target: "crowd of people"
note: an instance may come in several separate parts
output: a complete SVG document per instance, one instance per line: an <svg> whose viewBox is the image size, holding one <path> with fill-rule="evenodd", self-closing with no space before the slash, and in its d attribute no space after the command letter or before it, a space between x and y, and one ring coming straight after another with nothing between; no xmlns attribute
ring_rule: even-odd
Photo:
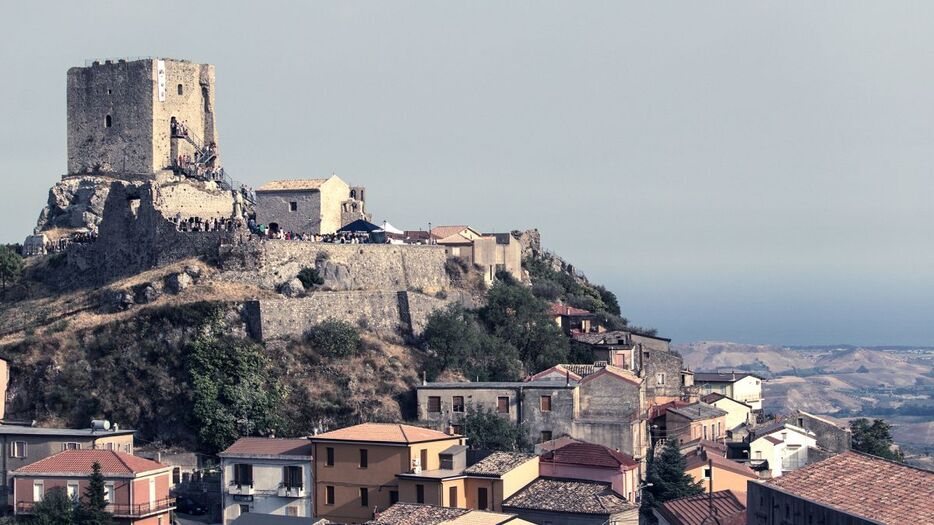
<svg viewBox="0 0 934 525"><path fill-rule="evenodd" d="M233 232L243 227L243 223L241 219L223 218L217 218L217 217L206 219L199 217L193 217L183 218L180 213L169 219L175 226L177 231L190 232L211 232L218 231Z"/></svg>
<svg viewBox="0 0 934 525"><path fill-rule="evenodd" d="M288 231L262 224L257 224L253 218L249 218L247 222L247 227L251 233L261 238L303 241L321 243L344 244L366 244L373 243L371 235L365 232L342 232L331 234L319 234L299 233Z"/></svg>
<svg viewBox="0 0 934 525"><path fill-rule="evenodd" d="M65 251L70 244L88 244L97 240L98 236L97 230L85 232L76 232L58 239L46 241L44 248L46 253L57 253Z"/></svg>

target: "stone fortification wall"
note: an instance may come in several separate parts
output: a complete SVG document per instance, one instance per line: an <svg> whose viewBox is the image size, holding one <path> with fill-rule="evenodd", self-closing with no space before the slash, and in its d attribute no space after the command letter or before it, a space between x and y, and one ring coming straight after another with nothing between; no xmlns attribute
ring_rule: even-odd
<svg viewBox="0 0 934 525"><path fill-rule="evenodd" d="M230 218L233 214L234 199L230 191L219 189L215 182L189 181L178 181L155 186L154 199L153 205L167 218L179 216L183 219L191 217L199 217L203 219L220 218Z"/></svg>
<svg viewBox="0 0 934 525"><path fill-rule="evenodd" d="M296 276L303 267L316 267L325 280L322 289L339 291L354 290L395 291L420 290L428 294L451 289L450 280L445 270L448 250L441 246L362 244L335 244L288 240L264 240L245 243L241 245L222 248L221 252L225 278L232 280L248 280L264 288L273 289Z"/></svg>
<svg viewBox="0 0 934 525"><path fill-rule="evenodd" d="M301 298L260 300L247 302L244 310L251 335L260 340L291 338L300 338L314 326L330 318L345 321L372 331L390 333L419 333L424 329L429 313L450 303L453 299L439 299L412 292L372 291L342 291L338 292L317 292ZM414 310L412 304L418 305Z"/></svg>

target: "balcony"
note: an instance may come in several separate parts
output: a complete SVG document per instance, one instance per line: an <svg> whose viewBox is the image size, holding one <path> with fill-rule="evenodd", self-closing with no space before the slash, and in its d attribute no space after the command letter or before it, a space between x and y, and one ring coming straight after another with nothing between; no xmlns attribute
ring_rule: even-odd
<svg viewBox="0 0 934 525"><path fill-rule="evenodd" d="M280 483L277 493L278 497L289 498L302 498L306 497L306 492L303 485L291 486L287 485L283 483Z"/></svg>
<svg viewBox="0 0 934 525"><path fill-rule="evenodd" d="M231 495L254 495L255 491L252 481L246 482L242 482L232 481L228 486L227 493Z"/></svg>
<svg viewBox="0 0 934 525"><path fill-rule="evenodd" d="M151 502L136 504L110 504L106 507L106 511L118 518L142 518L167 512L175 509L176 505L176 498L165 498ZM32 514L35 504L34 502L18 502L16 505L16 515L25 515Z"/></svg>

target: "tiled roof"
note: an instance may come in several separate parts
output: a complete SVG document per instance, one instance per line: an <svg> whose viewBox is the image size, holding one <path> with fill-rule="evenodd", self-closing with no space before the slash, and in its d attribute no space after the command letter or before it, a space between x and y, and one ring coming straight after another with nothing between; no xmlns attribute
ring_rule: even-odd
<svg viewBox="0 0 934 525"><path fill-rule="evenodd" d="M515 494L506 499L502 504L504 508L510 508L585 514L608 515L636 508L637 505L630 503L610 488L609 484L590 481L538 478Z"/></svg>
<svg viewBox="0 0 934 525"><path fill-rule="evenodd" d="M284 439L249 437L242 437L218 455L222 457L230 456L311 456L313 447L309 439Z"/></svg>
<svg viewBox="0 0 934 525"><path fill-rule="evenodd" d="M720 393L710 393L700 397L700 400L704 402L709 404L713 404L721 400L725 399L745 406L751 409L751 405L735 399Z"/></svg>
<svg viewBox="0 0 934 525"><path fill-rule="evenodd" d="M696 402L681 407L673 408L668 408L666 412L678 414L692 421L697 421L709 419L726 415L728 413L721 409L703 402Z"/></svg>
<svg viewBox="0 0 934 525"><path fill-rule="evenodd" d="M431 235L436 238L441 239L449 237L453 235L458 234L465 230L469 230L474 231L467 225L443 225L441 226L436 226L430 230ZM479 232L473 232L479 236Z"/></svg>
<svg viewBox="0 0 934 525"><path fill-rule="evenodd" d="M442 245L460 245L471 244L474 242L458 232L454 234L436 240L436 243Z"/></svg>
<svg viewBox="0 0 934 525"><path fill-rule="evenodd" d="M506 514L494 512L475 510L469 512L451 520L443 523L443 525L496 525L517 523L515 514ZM523 521L521 523L529 524L532 522Z"/></svg>
<svg viewBox="0 0 934 525"><path fill-rule="evenodd" d="M666 403L649 407L648 414L648 418L651 419L664 415L668 410L690 405L692 403L685 401L676 399Z"/></svg>
<svg viewBox="0 0 934 525"><path fill-rule="evenodd" d="M309 439L316 441L320 440L361 441L407 444L445 439L462 438L458 435L450 435L434 430L402 424L390 423L364 423L316 435Z"/></svg>
<svg viewBox="0 0 934 525"><path fill-rule="evenodd" d="M476 463L466 468L463 473L468 475L491 476L500 476L516 468L521 465L538 457L533 454L497 451L493 453Z"/></svg>
<svg viewBox="0 0 934 525"><path fill-rule="evenodd" d="M586 310L565 305L558 303L552 303L551 306L550 311L553 316L588 316L595 315L591 312Z"/></svg>
<svg viewBox="0 0 934 525"><path fill-rule="evenodd" d="M410 503L396 503L380 513L374 520L366 522L370 525L438 525L459 517L470 512L469 509L452 508Z"/></svg>
<svg viewBox="0 0 934 525"><path fill-rule="evenodd" d="M329 179L306 179L304 180L278 180L268 181L255 190L261 192L263 191L318 190Z"/></svg>
<svg viewBox="0 0 934 525"><path fill-rule="evenodd" d="M934 472L854 452L845 452L771 479L767 484L789 493L841 510L890 525L904 524L909 516L912 524L934 524Z"/></svg>
<svg viewBox="0 0 934 525"><path fill-rule="evenodd" d="M640 463L630 456L602 445L580 442L566 444L560 448L545 452L541 457L540 462L580 465L584 466L619 469L624 466L627 470L638 467Z"/></svg>
<svg viewBox="0 0 934 525"><path fill-rule="evenodd" d="M595 345L613 345L628 346L627 342L630 340L631 333L624 331L608 331L601 333L595 333L579 334L574 336L575 340L588 344Z"/></svg>
<svg viewBox="0 0 934 525"><path fill-rule="evenodd" d="M751 435L750 442L763 437L768 437L782 431L789 431L798 433L815 439L817 435L812 432L783 421L774 421L757 427L751 430ZM781 442L780 438L777 442Z"/></svg>
<svg viewBox="0 0 934 525"><path fill-rule="evenodd" d="M732 372L728 373L706 372L695 372L694 375L695 383L724 382L734 382L750 376L762 379L762 377L755 374L749 373Z"/></svg>
<svg viewBox="0 0 934 525"><path fill-rule="evenodd" d="M147 459L125 453L107 450L85 449L87 450L70 450L62 452L17 469L14 473L35 474L67 473L84 474L91 475L95 461L100 464L102 473L106 476L132 476L137 474L166 468L166 465Z"/></svg>
<svg viewBox="0 0 934 525"><path fill-rule="evenodd" d="M572 388L576 387L577 383L573 378L568 386L564 378L550 378L548 379L535 379L519 382L452 382L430 382L425 384L417 385L415 389L447 389L451 388L458 389L492 389L543 388L547 389L560 388Z"/></svg>
<svg viewBox="0 0 934 525"><path fill-rule="evenodd" d="M537 380L547 375L557 372L564 375L568 378L574 381L578 381L584 376L593 373L594 365L581 365L559 364L542 371L526 379L527 382Z"/></svg>
<svg viewBox="0 0 934 525"><path fill-rule="evenodd" d="M701 525L709 515L710 494L702 494L668 501L661 504L656 510L672 525ZM712 497L713 506L717 511L718 524L745 524L745 507L730 490L713 492Z"/></svg>
<svg viewBox="0 0 934 525"><path fill-rule="evenodd" d="M692 470L708 463L708 461L712 462L715 469L717 468L725 470L751 478L758 479L757 473L747 466L743 464L736 462L716 453L709 453L705 450L700 453L689 454L686 458L686 470Z"/></svg>
<svg viewBox="0 0 934 525"><path fill-rule="evenodd" d="M0 424L0 435L35 435L58 436L83 437L94 438L105 438L111 436L119 436L132 434L136 431L132 429L108 430L97 430L89 428L83 429L74 429L52 428L38 427L10 424Z"/></svg>
<svg viewBox="0 0 934 525"><path fill-rule="evenodd" d="M727 445L721 442L699 438L691 441L681 443L680 448L683 454L687 450L694 450L699 449L708 450L712 450L725 456L728 448Z"/></svg>
<svg viewBox="0 0 934 525"><path fill-rule="evenodd" d="M545 452L558 449L572 443L581 443L582 441L572 438L568 436L561 436L561 437L548 441L544 442L537 446L537 449L539 449L543 452Z"/></svg>
<svg viewBox="0 0 934 525"><path fill-rule="evenodd" d="M632 372L623 368L612 365L607 365L598 371L585 377L581 381L582 384L594 380L603 375L611 375L617 378L637 386L642 384L643 380Z"/></svg>

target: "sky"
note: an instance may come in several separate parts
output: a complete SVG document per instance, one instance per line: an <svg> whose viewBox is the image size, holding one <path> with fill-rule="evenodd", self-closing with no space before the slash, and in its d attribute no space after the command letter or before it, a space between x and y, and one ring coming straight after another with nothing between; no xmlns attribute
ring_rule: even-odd
<svg viewBox="0 0 934 525"><path fill-rule="evenodd" d="M103 1L8 2L0 19L0 181L0 242L21 242L34 226L49 189L66 170L65 73L95 58L145 56L182 58L216 64L219 144L228 173L253 186L270 179L337 176L367 188L367 206L375 218L405 228L466 223L484 231L538 228L545 247L572 262L592 280L614 290L628 319L678 341L711 340L780 344L934 345L934 147L934 3L923 1L627 2L473 1L469 2Z"/></svg>

